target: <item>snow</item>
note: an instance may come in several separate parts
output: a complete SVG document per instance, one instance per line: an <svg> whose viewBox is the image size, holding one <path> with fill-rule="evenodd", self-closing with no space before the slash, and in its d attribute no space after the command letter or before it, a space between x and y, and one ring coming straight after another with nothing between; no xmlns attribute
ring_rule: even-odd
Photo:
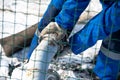
<svg viewBox="0 0 120 80"><path fill-rule="evenodd" d="M23 30L40 21L40 20L48 5L50 1L51 0L0 0L0 38L3 38L8 36L14 34ZM85 51L80 55L76 55L72 54L72 55L65 53L72 53L69 48L63 52L63 54L67 54L58 58L62 58L61 61L64 61L69 63L73 61L76 61L76 63L80 63L80 62L84 63L85 62L89 62L94 59L95 55L97 55L98 52L101 44L101 41L98 41L96 45L91 48L90 48ZM17 59L20 61L23 61L24 58L26 58L26 54L28 50L28 48L26 48L21 51L17 52L14 56L13 54L13 58L9 58L5 56L1 56L0 63L1 61L0 68L0 80L5 80L8 75L8 64L16 64L17 62L16 58ZM96 15L100 10L101 12L101 5L99 4L99 0L91 0L91 2L89 6L87 7L86 11L89 10L91 10L90 11L89 15L92 16ZM75 80L75 76L74 75L72 71L67 71L63 70L59 71L61 70L57 71L60 72L62 74L63 72L68 76L69 76L73 75L74 78L65 79L67 80ZM77 28L81 26L81 28L85 25L83 24L77 24L75 30L72 32L74 33L79 29ZM89 64L83 64L82 68L84 69L88 67ZM4 55L4 53L0 51L1 52L0 54ZM71 61L68 59L72 57ZM85 11L83 15L87 13ZM1 10L4 8L5 11ZM68 74L65 73L70 73ZM64 74L63 76L65 76ZM88 13L87 14L88 16Z"/></svg>

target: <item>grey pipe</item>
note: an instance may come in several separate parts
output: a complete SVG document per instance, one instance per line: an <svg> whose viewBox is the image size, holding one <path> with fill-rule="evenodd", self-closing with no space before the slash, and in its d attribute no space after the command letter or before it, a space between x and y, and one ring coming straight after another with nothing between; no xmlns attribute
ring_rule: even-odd
<svg viewBox="0 0 120 80"><path fill-rule="evenodd" d="M46 77L49 65L52 59L57 52L59 48L59 44L58 46L57 43L55 41L55 36L54 34L50 34L46 36L45 37L39 44L33 52L28 63L24 65L22 66L24 67L18 68L17 68L13 71L12 76L11 78L15 78L13 79L11 80L15 80L14 79L20 80L46 80ZM17 75L16 77L15 74L17 73L20 73L18 74ZM22 79L21 78L22 76Z"/></svg>

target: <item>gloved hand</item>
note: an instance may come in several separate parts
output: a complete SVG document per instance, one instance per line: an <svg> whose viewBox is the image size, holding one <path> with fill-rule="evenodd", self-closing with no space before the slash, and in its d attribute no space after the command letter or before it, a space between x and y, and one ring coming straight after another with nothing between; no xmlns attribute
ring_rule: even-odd
<svg viewBox="0 0 120 80"><path fill-rule="evenodd" d="M41 31L40 36L42 38L47 37L44 35L49 34L55 34L56 35L55 38L56 41L60 41L62 39L66 36L66 30L62 29L56 22L52 22L50 23ZM49 37L49 36L48 35L48 37Z"/></svg>

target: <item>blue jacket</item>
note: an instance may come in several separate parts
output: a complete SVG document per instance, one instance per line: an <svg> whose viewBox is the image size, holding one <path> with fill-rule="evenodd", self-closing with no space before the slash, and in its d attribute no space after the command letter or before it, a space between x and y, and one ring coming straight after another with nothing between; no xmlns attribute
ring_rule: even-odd
<svg viewBox="0 0 120 80"><path fill-rule="evenodd" d="M111 1L107 0L103 2L103 0L100 0L102 5L103 9L100 13L88 22L82 30L78 32L70 38L69 42L72 50L75 54L81 53L83 51L95 44L97 40L102 39L103 39L111 33L116 31L120 29L119 24L120 26L120 20L119 16L120 12L120 0L114 1L115 0ZM48 7L48 8L45 13L43 17L40 21L38 27L39 31L40 31L48 24L52 21L54 21L56 22L64 29L71 31L76 23L78 19L81 14L86 8L88 5L90 1L91 0L52 0ZM32 53L32 52L36 47L39 44L37 43L38 39L36 35L35 35L33 39L31 44L30 51L28 52L28 56L29 58Z"/></svg>
<svg viewBox="0 0 120 80"><path fill-rule="evenodd" d="M119 24L120 18L119 16L120 12L120 1L106 1L102 2L102 0L101 1L101 3L103 8L101 12L88 22L82 30L78 32L70 38L70 43L72 51L76 54L78 54L92 46L97 42L97 40L103 39L105 38L113 32L115 32L119 30L120 28L120 22Z"/></svg>

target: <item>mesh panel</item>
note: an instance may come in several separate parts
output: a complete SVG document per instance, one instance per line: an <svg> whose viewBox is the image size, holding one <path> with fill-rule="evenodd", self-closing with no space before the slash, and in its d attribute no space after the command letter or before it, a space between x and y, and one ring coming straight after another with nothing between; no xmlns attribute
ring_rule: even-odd
<svg viewBox="0 0 120 80"><path fill-rule="evenodd" d="M28 53L31 41L38 26L38 22L40 21L50 2L50 0L0 0L0 52L0 80L40 80L44 80L43 77L45 76L47 80L99 80L98 76L93 72L93 69L96 63L96 57L98 54L102 41L98 40L96 44L93 46L84 51L80 54L76 55L71 51L69 44L66 40L67 39L58 42L54 41L54 35L47 35L48 38L44 40L43 41L33 52L29 61L26 66L24 63L27 58L27 53ZM77 32L84 28L84 25L92 18L102 10L101 5L99 1L100 0L91 0L90 4L88 6L79 18L77 23L72 31L72 34L70 31L70 36L74 35ZM115 36L119 34L119 32L114 34L116 35L111 34L108 36L111 36L103 41L105 42L103 46L107 49L116 53L120 53L114 50L111 46L117 45L117 47L119 47L119 38ZM106 65L111 63L107 62L110 60L106 59L105 60L104 65L105 65L103 74L104 74L110 73L105 69L109 66ZM119 72L119 61L118 61L117 68L117 72ZM44 74L41 77L37 74ZM113 63L114 61L110 64L115 65ZM102 25L97 23L96 23L98 25ZM99 36L94 36L97 37L101 37ZM87 36L86 34L83 36ZM113 45L112 43L111 41L113 41ZM75 45L77 44L73 44L71 45ZM83 47L85 47L84 44ZM107 1L102 1L105 2ZM70 20L73 21L75 20ZM116 49L119 50L118 48ZM13 76L15 77L10 77Z"/></svg>

